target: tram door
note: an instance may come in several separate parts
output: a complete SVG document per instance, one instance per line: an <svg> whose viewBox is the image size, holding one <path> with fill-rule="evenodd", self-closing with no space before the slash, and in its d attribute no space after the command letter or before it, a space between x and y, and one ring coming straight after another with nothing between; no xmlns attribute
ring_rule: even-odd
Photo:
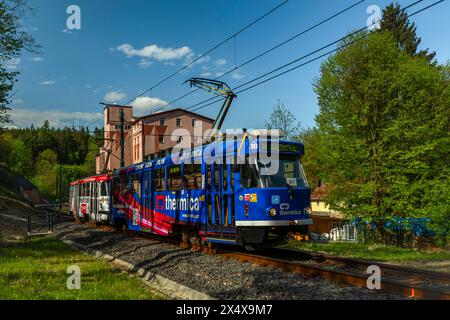
<svg viewBox="0 0 450 320"><path fill-rule="evenodd" d="M149 223L153 224L153 215L152 211L153 203L153 198L151 172L145 172L142 176L141 190L142 198L142 211L141 216L142 216L141 223L141 227L146 228L150 227Z"/></svg>
<svg viewBox="0 0 450 320"><path fill-rule="evenodd" d="M91 194L90 192L91 198L91 206L90 211L91 215L91 219L95 221L98 221L98 190L99 186L97 182L93 182L89 185L91 185Z"/></svg>
<svg viewBox="0 0 450 320"><path fill-rule="evenodd" d="M235 218L233 186L234 186L232 169L230 165L217 164L207 165L208 180L207 178L208 188L208 231L211 232L211 236L215 235L226 239L228 233L233 231Z"/></svg>

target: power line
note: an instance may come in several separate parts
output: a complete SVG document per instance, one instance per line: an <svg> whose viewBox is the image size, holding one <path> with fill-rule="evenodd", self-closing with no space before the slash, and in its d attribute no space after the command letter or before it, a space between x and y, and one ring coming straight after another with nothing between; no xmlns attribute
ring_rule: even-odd
<svg viewBox="0 0 450 320"><path fill-rule="evenodd" d="M254 82L291 65L315 54L360 32L361 32L378 23L377 21L348 35L330 43L301 57L273 70L262 75L236 87L232 89L233 91ZM315 61L341 49L342 47L330 51L317 57L290 69L275 76L260 82L252 86L239 91L238 93L242 93L269 81L279 77L283 75ZM190 106L184 110L189 110L196 111L205 108L218 102L224 99L222 98L213 97L203 101ZM440 0L407 16L409 17L413 16L434 6L446 0ZM419 0L415 2L402 9L404 11L424 1L425 0ZM190 92L182 97L189 95L193 92ZM198 108L192 109L198 106ZM209 104L202 105L206 103ZM361 40L362 38L358 39Z"/></svg>
<svg viewBox="0 0 450 320"><path fill-rule="evenodd" d="M237 66L235 63L235 68L229 70L215 79L216 80L220 79L237 70L245 66L262 57L288 43L309 32L313 30L331 20L335 18L352 9L358 5L364 2L366 0L361 0L357 2L336 13L329 17L302 31L282 42L261 53L256 56ZM163 110L186 97L200 90L197 88L168 103L168 104L154 111L157 112Z"/></svg>
<svg viewBox="0 0 450 320"><path fill-rule="evenodd" d="M195 63L226 43L254 25L260 21L286 4L290 0L286 0L281 3L267 12L266 13L235 33L224 40L198 57L188 64L184 66L175 72L164 78L158 82L150 88L144 91L130 100L126 104L133 102L136 98L140 97L151 91L160 85L191 66Z"/></svg>
<svg viewBox="0 0 450 320"><path fill-rule="evenodd" d="M361 32L378 23L377 21L348 35L330 43L301 57L279 67L258 77L236 87L232 89L233 91L254 82L259 80L271 74L276 72L317 53L331 46L357 34ZM290 69L275 76L260 82L245 89L238 91L237 94L244 92L278 77L301 67L339 50L343 48L343 45L341 47L330 51L317 57ZM216 103L222 100L222 98L216 100L216 97L212 97L201 102L193 105L185 109L195 111L199 110ZM411 17L432 7L446 0L440 0L407 16ZM402 9L403 11L424 1L425 0L419 0L415 2ZM205 103L208 103L207 105L200 106ZM200 107L193 109L198 106ZM362 39L361 37L358 41ZM207 102L213 101L210 103ZM345 45L348 46L349 44Z"/></svg>

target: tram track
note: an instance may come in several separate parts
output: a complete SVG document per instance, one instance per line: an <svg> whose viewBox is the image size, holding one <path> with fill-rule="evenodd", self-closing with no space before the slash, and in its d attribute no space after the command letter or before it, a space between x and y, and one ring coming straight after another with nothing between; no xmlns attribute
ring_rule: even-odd
<svg viewBox="0 0 450 320"><path fill-rule="evenodd" d="M450 278L448 274L417 269L390 264L324 255L319 253L293 250L280 249L276 248L252 254L237 251L223 250L218 250L216 253L227 258L232 258L244 262L252 263L263 266L273 267L283 271L297 273L311 277L319 277L328 280L363 288L367 288L367 281L370 274L366 273L367 267L373 265L380 267L381 271L381 290L386 292L398 294L413 299L450 300L449 284Z"/></svg>
<svg viewBox="0 0 450 320"><path fill-rule="evenodd" d="M223 257L266 267L272 267L287 272L301 274L308 277L318 277L326 280L367 289L367 280L370 275L366 273L367 267L373 265L379 266L382 272L381 281L381 291L397 294L413 299L438 300L450 300L450 293L448 289L450 284L450 276L445 273L412 268L409 267L378 262L333 256L311 251L275 248L265 249L253 253L243 252L233 249L219 247L214 250L203 248L204 253L216 255ZM187 249L176 239L162 237L143 232L125 232L112 226L98 225L86 223L80 223L96 229L117 233L123 233L128 236L151 239ZM194 245L193 249L198 249Z"/></svg>

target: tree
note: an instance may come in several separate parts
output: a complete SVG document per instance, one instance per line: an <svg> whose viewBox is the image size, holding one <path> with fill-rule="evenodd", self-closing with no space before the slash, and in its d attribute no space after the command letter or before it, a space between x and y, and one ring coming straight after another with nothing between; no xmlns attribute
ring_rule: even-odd
<svg viewBox="0 0 450 320"><path fill-rule="evenodd" d="M9 167L12 172L20 176L28 178L32 177L32 156L30 151L22 140L18 139L14 139L11 143L10 149L9 160Z"/></svg>
<svg viewBox="0 0 450 320"><path fill-rule="evenodd" d="M302 164L304 168L310 186L313 190L321 184L323 174L323 170L321 166L320 152L321 136L319 130L316 128L309 129L303 130L295 140L299 140L304 144L305 148L305 154L302 159Z"/></svg>
<svg viewBox="0 0 450 320"><path fill-rule="evenodd" d="M11 109L8 106L11 98L10 93L14 86L18 72L14 71L8 71L7 66L18 57L23 49L33 52L37 52L38 48L33 38L21 28L20 21L30 9L27 5L27 0L7 0L0 2L0 124L9 123L10 118L7 112Z"/></svg>
<svg viewBox="0 0 450 320"><path fill-rule="evenodd" d="M287 109L283 103L279 99L276 105L275 105L272 113L269 119L266 123L266 129L272 130L276 129L281 130L287 139L289 139L298 134L301 126L299 122L298 124L294 115Z"/></svg>
<svg viewBox="0 0 450 320"><path fill-rule="evenodd" d="M331 182L327 201L335 208L350 216L365 217L376 221L380 238L383 234L383 220L393 217L431 217L436 228L448 233L450 205L447 201L435 203L449 192L449 182L450 142L448 132L449 124L450 82L448 67L432 65L426 60L413 57L399 47L395 37L386 32L375 32L360 40L347 39L340 45L345 46L321 65L321 78L315 83L315 90L318 96L320 112L316 119L322 139L320 151L327 182Z"/></svg>
<svg viewBox="0 0 450 320"><path fill-rule="evenodd" d="M51 199L56 199L57 196L56 191L56 184L58 165L57 160L57 156L55 152L49 149L48 149L39 154L36 163L36 174L33 178L32 181L44 196L45 197Z"/></svg>
<svg viewBox="0 0 450 320"><path fill-rule="evenodd" d="M392 3L383 10L383 18L381 21L381 30L390 32L399 45L401 49L411 56L418 56L426 58L430 63L436 55L435 51L430 53L428 49L418 51L418 48L421 42L421 38L417 36L416 32L417 26L409 21L407 12L402 10L400 5Z"/></svg>
<svg viewBox="0 0 450 320"><path fill-rule="evenodd" d="M12 133L6 132L2 134L0 134L0 151L1 149L0 156L0 163L8 165L9 163L9 156L11 152L11 146L13 139Z"/></svg>

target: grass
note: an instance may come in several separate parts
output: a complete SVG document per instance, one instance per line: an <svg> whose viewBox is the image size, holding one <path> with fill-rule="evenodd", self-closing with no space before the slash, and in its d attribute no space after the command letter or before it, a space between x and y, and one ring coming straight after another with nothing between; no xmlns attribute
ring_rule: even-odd
<svg viewBox="0 0 450 320"><path fill-rule="evenodd" d="M138 279L128 274L114 268L107 262L74 250L67 245L51 237L6 243L0 243L0 300L53 300L57 299L68 300L139 300L162 299L159 295L151 291ZM65 273L70 265L79 265L81 272L81 290L69 290L66 283L70 274Z"/></svg>
<svg viewBox="0 0 450 320"><path fill-rule="evenodd" d="M413 249L399 248L394 246L372 245L367 245L358 243L342 242L318 243L313 243L292 241L284 247L324 252L331 255L370 260L392 262L407 262L430 261L439 261L450 260L450 252L445 250L421 251Z"/></svg>

